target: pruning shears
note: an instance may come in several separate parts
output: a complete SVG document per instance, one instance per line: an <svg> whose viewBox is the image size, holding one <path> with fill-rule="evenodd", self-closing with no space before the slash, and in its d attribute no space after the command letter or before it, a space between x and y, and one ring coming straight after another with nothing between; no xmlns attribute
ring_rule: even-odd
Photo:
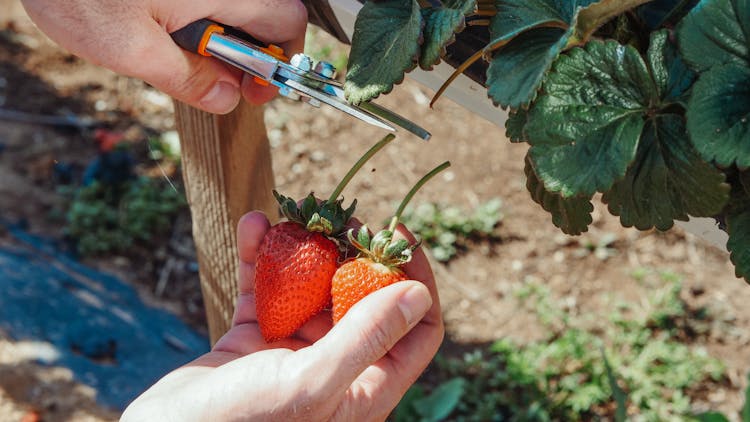
<svg viewBox="0 0 750 422"><path fill-rule="evenodd" d="M362 103L357 106L350 104L346 101L342 84L335 79L335 66L322 60L316 64L308 55L296 54L290 60L279 46L258 41L248 34L231 27L206 19L200 19L171 34L174 41L183 49L208 57L213 57L236 67L253 76L256 83L263 85L273 85L279 88L279 93L294 100L301 100L317 108L324 103L372 125L394 132L398 126L425 140L429 139L431 134L421 127L405 118L385 108L371 102Z"/></svg>

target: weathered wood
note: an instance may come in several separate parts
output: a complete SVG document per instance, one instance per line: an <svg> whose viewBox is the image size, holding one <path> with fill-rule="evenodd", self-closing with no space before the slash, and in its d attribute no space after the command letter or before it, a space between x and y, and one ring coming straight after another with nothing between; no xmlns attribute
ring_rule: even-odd
<svg viewBox="0 0 750 422"><path fill-rule="evenodd" d="M206 113L179 102L175 102L177 128L180 134L182 152L183 174L193 222L193 234L199 261L201 284L212 345L229 329L237 294L237 276L238 260L235 229L239 218L246 212L256 209L265 211L271 218L275 217L277 208L271 192L274 186L270 149L263 120L263 108L243 103L231 114L222 116Z"/></svg>

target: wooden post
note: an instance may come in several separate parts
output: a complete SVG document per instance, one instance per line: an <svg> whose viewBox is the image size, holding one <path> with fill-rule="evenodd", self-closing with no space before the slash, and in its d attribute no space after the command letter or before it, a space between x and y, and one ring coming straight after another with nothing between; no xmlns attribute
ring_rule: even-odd
<svg viewBox="0 0 750 422"><path fill-rule="evenodd" d="M242 215L251 210L263 210L273 221L278 211L271 193L274 186L270 149L263 118L263 107L250 105L244 102L232 113L222 116L206 113L179 102L175 102L176 123L181 142L183 174L193 222L193 233L199 263L201 284L212 345L229 329L237 295L237 279L238 257L236 246L236 225Z"/></svg>

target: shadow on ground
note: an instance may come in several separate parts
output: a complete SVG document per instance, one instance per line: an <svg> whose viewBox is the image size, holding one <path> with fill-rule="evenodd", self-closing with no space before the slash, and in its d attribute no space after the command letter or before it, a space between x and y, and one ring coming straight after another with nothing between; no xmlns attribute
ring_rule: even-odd
<svg viewBox="0 0 750 422"><path fill-rule="evenodd" d="M170 313L144 304L133 288L112 276L86 267L56 251L52 244L11 226L6 228L12 241L0 243L0 332L5 332L15 341L30 341L47 343L52 347L38 363L64 367L71 370L76 380L95 389L98 402L113 409L122 409L126 404L167 372L208 351L208 340Z"/></svg>

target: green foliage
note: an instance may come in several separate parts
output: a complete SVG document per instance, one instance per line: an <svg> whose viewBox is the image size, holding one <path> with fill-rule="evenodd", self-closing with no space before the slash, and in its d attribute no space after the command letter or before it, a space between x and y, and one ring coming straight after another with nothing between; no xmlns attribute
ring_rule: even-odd
<svg viewBox="0 0 750 422"><path fill-rule="evenodd" d="M457 207L447 207L432 203L424 203L402 216L401 221L420 237L425 244L430 247L433 256L439 261L448 261L455 256L460 248L465 246L469 239L481 239L492 238L496 227L501 221L503 217L501 210L503 202L497 198L480 205L470 214Z"/></svg>
<svg viewBox="0 0 750 422"><path fill-rule="evenodd" d="M429 70L437 63L445 52L445 48L451 41L455 37L455 33L462 31L465 25L465 16L474 10L476 2L475 0L450 0L445 2L444 7L429 7L422 10L424 25L424 43L421 48L421 52L419 60L419 64L421 68Z"/></svg>
<svg viewBox="0 0 750 422"><path fill-rule="evenodd" d="M591 202L591 197L574 197L566 198L559 194L547 191L537 176L532 167L531 160L527 157L525 167L525 171L527 178L526 186L533 200L542 206L544 210L550 212L552 215L553 224L567 234L572 235L578 235L588 230L588 226L592 221L593 204Z"/></svg>
<svg viewBox="0 0 750 422"><path fill-rule="evenodd" d="M425 422L437 422L443 420L451 414L459 403L464 393L466 384L466 380L462 378L455 378L441 384L429 395L425 395L424 390L420 385L414 385L405 395L394 412L394 422L410 422L414 421Z"/></svg>
<svg viewBox="0 0 750 422"><path fill-rule="evenodd" d="M105 185L97 182L81 188L74 192L66 214L65 234L75 240L79 252L84 255L96 255L111 252L121 252L138 243L147 244L157 235L169 228L174 217L180 209L186 205L182 195L170 185L161 181L144 177L117 186Z"/></svg>
<svg viewBox="0 0 750 422"><path fill-rule="evenodd" d="M465 379L464 393L448 419L458 421L525 421L629 419L649 421L686 420L692 417L689 393L693 387L708 380L719 380L723 374L723 366L699 347L691 347L684 343L684 334L667 321L693 318L687 306L680 298L681 285L678 280L660 281L646 303L622 303L607 322L592 323L584 317L571 317L557 303L543 284L530 279L515 295L534 310L548 330L543 340L519 346L510 339L497 340L487 351L479 349L467 354L461 359L437 356L438 389L444 380ZM418 385L417 389L425 390L425 385Z"/></svg>
<svg viewBox="0 0 750 422"><path fill-rule="evenodd" d="M422 35L422 12L416 0L388 0L377 3L367 2L359 14L356 22L345 87L346 98L353 104L371 100L382 93L390 92L394 84L399 83L403 80L405 72L415 67L419 53L419 41Z"/></svg>
<svg viewBox="0 0 750 422"><path fill-rule="evenodd" d="M750 3L744 0L713 0L702 2L702 7L695 8L681 23L679 28L680 50L685 58L701 75L694 88L694 92L688 107L688 129L698 149L704 158L725 167L736 163L740 168L750 166L750 93L750 32L747 27L750 17Z"/></svg>
<svg viewBox="0 0 750 422"><path fill-rule="evenodd" d="M515 109L533 100L545 74L558 56L567 46L570 39L576 32L575 25L579 12L597 0L575 0L563 2L550 0L525 1L521 0L497 1L497 12L490 25L490 46L499 48L491 60L487 73L488 93L495 103Z"/></svg>
<svg viewBox="0 0 750 422"><path fill-rule="evenodd" d="M743 277L747 280L750 280L750 248L747 247L750 243L750 210L743 212L731 215L728 220L728 228L730 236L727 245L727 247L730 252L730 259L734 264L737 277Z"/></svg>
<svg viewBox="0 0 750 422"><path fill-rule="evenodd" d="M743 216L750 208L742 205L750 200L748 189L738 191L742 178L733 177L734 172L750 168L750 3L746 0L511 0L477 1L473 11L469 5L459 11L455 1L399 1L397 14L395 1L369 1L360 14L353 42L351 64L363 67L363 73L352 78L354 102L368 100L391 89L413 66L418 52L430 59L452 38L448 32L462 30L461 14L465 12L474 24L482 17L489 26L489 41L460 66L436 96L459 74L481 58L488 60L486 88L494 103L510 109L505 131L512 142L529 142L527 177L532 198L552 215L553 223L568 234L582 234L590 223L590 198L599 191L611 214L619 217L622 225L642 230L671 228L675 220L719 216L735 223L729 238L737 273L750 281L750 264L742 252L750 249L750 227ZM399 48L385 48L395 37L404 42ZM375 71L364 69L371 64L377 64Z"/></svg>
<svg viewBox="0 0 750 422"><path fill-rule="evenodd" d="M560 59L545 83L545 94L539 98L531 112L526 128L531 146L530 155L539 176L549 191L559 191L565 197L577 194L592 195L595 191L606 192L603 198L613 215L620 215L622 224L644 230L654 227L665 230L672 226L675 219L686 220L688 215L710 216L720 212L728 198L729 186L723 183L725 175L702 160L688 141L682 117L663 111L690 86L692 75L676 58L674 48L668 43L666 31L653 33L647 61L635 49L612 42L603 44L594 42ZM590 81L590 89L582 89L575 81Z"/></svg>

